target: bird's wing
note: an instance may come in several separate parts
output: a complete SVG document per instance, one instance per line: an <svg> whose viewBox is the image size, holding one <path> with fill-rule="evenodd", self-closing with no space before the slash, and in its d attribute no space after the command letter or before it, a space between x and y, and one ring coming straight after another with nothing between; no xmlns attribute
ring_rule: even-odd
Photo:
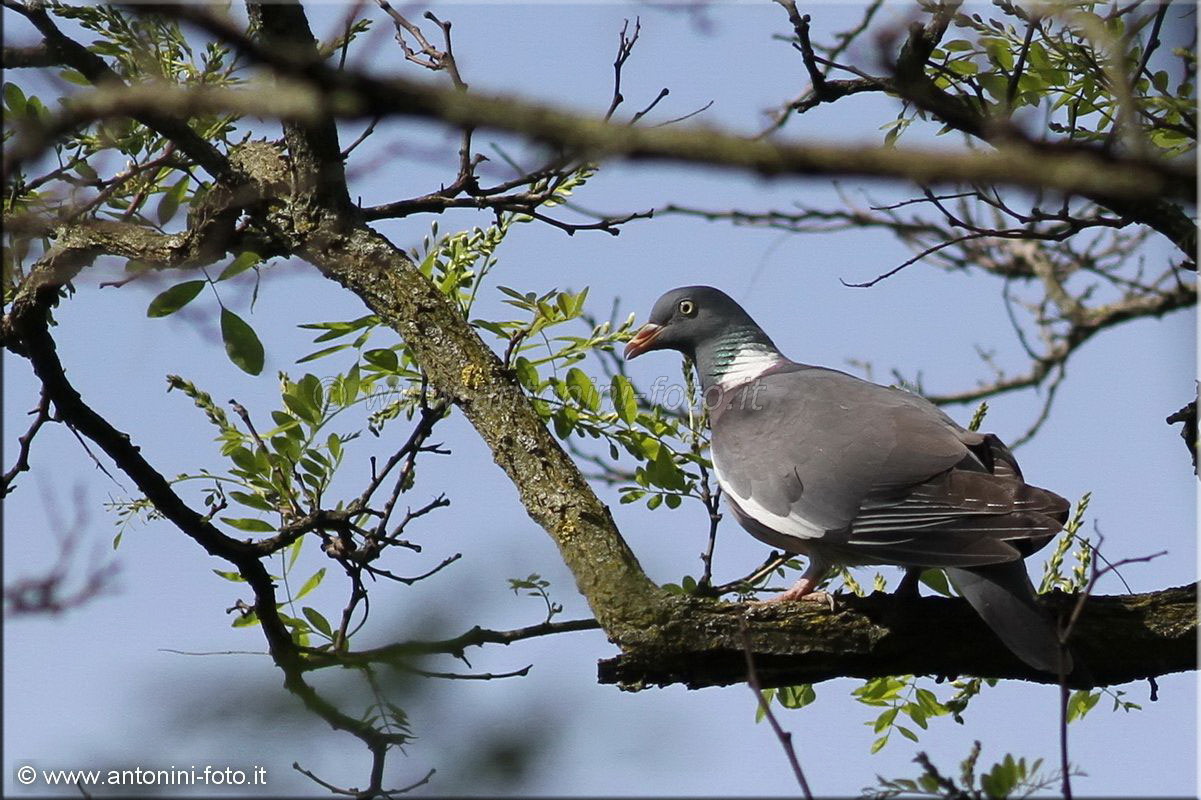
<svg viewBox="0 0 1201 800"><path fill-rule="evenodd" d="M837 371L794 365L768 374L720 399L712 411L712 454L720 482L740 511L771 531L795 539L800 551L819 542L846 563L890 563L926 566L972 566L1013 560L1034 549L1031 540L1044 543L1060 528L1047 509L1058 510L1061 498L1022 483L1012 454L994 437L966 431L934 406L916 395L872 384Z"/></svg>
<svg viewBox="0 0 1201 800"><path fill-rule="evenodd" d="M711 408L713 458L721 481L744 508L756 507L775 517L791 517L810 527L830 532L850 527L867 495L915 485L957 464L970 454L957 426L937 408L905 392L878 386L837 371L791 364L726 393Z"/></svg>

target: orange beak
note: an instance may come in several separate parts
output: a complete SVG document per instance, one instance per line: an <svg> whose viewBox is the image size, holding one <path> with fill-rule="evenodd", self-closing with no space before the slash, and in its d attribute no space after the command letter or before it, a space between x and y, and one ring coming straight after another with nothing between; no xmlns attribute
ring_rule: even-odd
<svg viewBox="0 0 1201 800"><path fill-rule="evenodd" d="M647 323L641 327L627 344L624 350L625 359L631 359L653 348L654 341L663 330L663 326L652 323Z"/></svg>

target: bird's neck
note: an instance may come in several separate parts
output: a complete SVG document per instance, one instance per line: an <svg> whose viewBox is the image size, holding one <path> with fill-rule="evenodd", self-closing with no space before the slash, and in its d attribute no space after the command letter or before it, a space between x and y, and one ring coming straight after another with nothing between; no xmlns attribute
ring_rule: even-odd
<svg viewBox="0 0 1201 800"><path fill-rule="evenodd" d="M703 389L707 390L713 386L729 387L753 380L770 368L785 360L773 343L757 326L738 326L730 329L722 335L708 342L696 351L696 362Z"/></svg>

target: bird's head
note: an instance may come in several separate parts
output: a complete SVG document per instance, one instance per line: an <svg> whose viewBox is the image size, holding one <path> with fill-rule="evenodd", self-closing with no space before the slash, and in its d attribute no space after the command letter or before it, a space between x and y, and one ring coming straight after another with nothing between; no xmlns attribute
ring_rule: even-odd
<svg viewBox="0 0 1201 800"><path fill-rule="evenodd" d="M758 328L746 312L731 298L719 289L707 286L687 286L671 290L660 297L653 307L648 322L637 331L624 350L625 359L631 359L651 350L674 349L694 359L698 348L708 342L719 340L732 329Z"/></svg>

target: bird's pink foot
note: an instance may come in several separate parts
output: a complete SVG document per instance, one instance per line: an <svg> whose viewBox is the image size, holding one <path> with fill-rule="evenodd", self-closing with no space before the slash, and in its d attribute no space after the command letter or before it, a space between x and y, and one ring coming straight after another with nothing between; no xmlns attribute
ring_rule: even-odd
<svg viewBox="0 0 1201 800"><path fill-rule="evenodd" d="M761 605L798 601L807 602L818 602L827 605L832 612L835 608L834 599L832 595L824 591L814 590L815 582L802 578L791 588L769 599L753 601L752 604Z"/></svg>

